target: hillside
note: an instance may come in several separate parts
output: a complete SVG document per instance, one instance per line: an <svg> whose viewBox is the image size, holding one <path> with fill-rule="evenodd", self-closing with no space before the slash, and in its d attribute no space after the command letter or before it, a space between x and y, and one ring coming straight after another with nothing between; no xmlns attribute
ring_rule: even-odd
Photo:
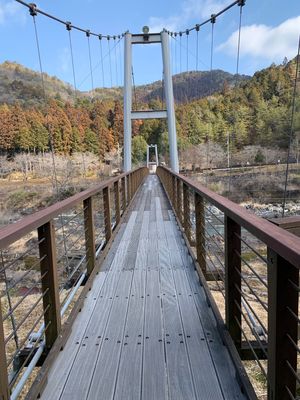
<svg viewBox="0 0 300 400"><path fill-rule="evenodd" d="M275 64L263 70L256 72L252 78L243 80L236 88L234 78L219 70L215 76L215 87L219 89L210 96L204 96L209 90L210 75L206 73L197 73L197 78L202 79L201 85L203 98L199 87L199 98L185 101L176 105L178 143L181 151L188 149L188 158L191 159L194 150L197 157L198 147L209 142L214 143L223 149L227 149L229 140L232 154L248 146L259 146L286 149L289 141L292 97L296 67L295 59L277 66ZM106 153L117 149L122 146L123 134L123 114L121 101L112 99L120 93L120 89L110 89L111 98L107 101L100 101L101 94L110 97L106 90L98 91L98 99L92 102L88 101L89 93L83 93L82 98L86 101L78 101L75 105L62 99L71 99L72 93L71 87L61 83L55 78L46 77L47 91L54 95L47 108L37 106L41 99L37 74L14 64L6 64L3 68L10 71L10 78L6 79L7 93L3 94L3 86L1 90L2 96L7 96L11 93L10 100L19 99L18 104L0 104L0 151L11 154L15 152L44 152L49 150L49 131L53 137L53 145L57 153L71 154L74 152L89 151L104 157ZM147 143L157 143L159 147L159 154L167 154L168 145L166 120L135 121L132 125L133 139L133 147L139 154L135 161L144 158L144 150ZM197 93L197 83L191 84L193 78L196 82L195 73L175 75L175 92L182 100ZM158 82L139 88L139 107L160 107ZM298 96L296 102L293 144L296 153L292 157L299 157L300 129L300 105ZM13 89L7 82L17 75L27 78L21 82L23 90L16 90L13 98ZM179 91L185 79L190 79L187 90ZM151 104L141 101L142 96L155 99ZM254 157L261 158L259 153ZM32 93L38 95L31 98Z"/></svg>
<svg viewBox="0 0 300 400"><path fill-rule="evenodd" d="M21 104L26 104L28 107L43 103L43 93L40 73L32 70L14 62L5 61L4 63L0 64L0 103L4 103L11 104L17 102ZM47 95L51 98L59 97L63 100L71 100L73 93L72 85L67 84L55 77L44 74L44 79Z"/></svg>
<svg viewBox="0 0 300 400"><path fill-rule="evenodd" d="M7 61L0 65L0 103L12 104L18 102L27 106L39 105L43 100L43 94L40 74L17 63ZM210 94L210 90L214 93L220 91L225 85L232 86L236 80L235 76L227 72L216 70L211 73L207 71L201 72L188 72L175 75L173 79L174 85L174 93L175 101L179 103L185 103L189 101L205 97ZM74 95L72 86L54 77L45 74L44 79L47 95L52 98L62 99L64 101L72 101ZM162 98L162 81L157 81L153 83L136 87L136 94L138 102L148 103L153 100ZM122 88L118 87L111 88L97 88L95 91L96 97L102 100L120 100L122 97ZM91 97L91 92L78 92L79 97L84 98ZM247 80L251 77L245 76L240 76L239 81ZM212 81L212 89L209 88Z"/></svg>

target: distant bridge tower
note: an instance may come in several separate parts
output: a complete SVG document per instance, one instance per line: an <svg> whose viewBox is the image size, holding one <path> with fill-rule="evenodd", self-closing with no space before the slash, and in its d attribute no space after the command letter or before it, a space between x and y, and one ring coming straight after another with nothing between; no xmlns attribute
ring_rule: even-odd
<svg viewBox="0 0 300 400"><path fill-rule="evenodd" d="M150 174L151 172L155 173L156 171L156 169L159 164L158 157L158 153L157 144L153 145L152 143L151 145L147 145L147 168L151 169L150 170ZM155 161L150 161L150 149L153 148L154 148L155 154Z"/></svg>
<svg viewBox="0 0 300 400"><path fill-rule="evenodd" d="M132 120L139 119L147 119L166 118L168 122L168 134L169 142L170 164L171 169L175 172L179 172L176 126L172 79L170 61L169 36L166 31L153 34L149 32L149 27L143 27L143 34L132 34L128 32L125 34L124 85L124 172L131 170L131 151L132 129ZM132 111L132 50L132 44L152 44L155 43L161 43L162 49L164 85L166 104L166 110L162 110Z"/></svg>

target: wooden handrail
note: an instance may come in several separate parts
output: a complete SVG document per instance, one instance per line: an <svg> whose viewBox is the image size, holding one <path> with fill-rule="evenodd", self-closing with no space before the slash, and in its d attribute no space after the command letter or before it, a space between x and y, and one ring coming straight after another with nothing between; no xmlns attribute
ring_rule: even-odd
<svg viewBox="0 0 300 400"><path fill-rule="evenodd" d="M124 177L129 176L137 170L146 168L145 166L109 179L86 190L76 194L68 198L42 210L38 211L31 215L27 216L13 224L11 224L0 229L0 250L5 248L25 235L45 224L47 222L56 217L63 212L68 210L81 202L105 189Z"/></svg>
<svg viewBox="0 0 300 400"><path fill-rule="evenodd" d="M194 192L199 194L223 212L234 221L242 227L246 229L282 257L288 261L293 265L300 268L300 238L278 227L270 222L250 213L241 206L222 196L208 189L204 186L188 178L174 172L165 167L160 166L158 169L164 170L176 177L191 188Z"/></svg>

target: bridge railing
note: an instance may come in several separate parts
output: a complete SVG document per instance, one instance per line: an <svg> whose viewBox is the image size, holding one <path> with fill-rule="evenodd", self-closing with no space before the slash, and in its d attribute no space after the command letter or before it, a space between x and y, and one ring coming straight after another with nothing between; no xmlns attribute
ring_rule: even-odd
<svg viewBox="0 0 300 400"><path fill-rule="evenodd" d="M80 308L85 296L83 292L88 290L97 271L97 258L104 255L115 229L139 186L148 172L148 168L140 168L107 180L88 189L23 219L0 230L0 352L0 400L16 399L22 391L25 383L29 376L34 377L38 365L47 360L48 353L62 336L62 332L66 333Z"/></svg>
<svg viewBox="0 0 300 400"><path fill-rule="evenodd" d="M300 238L249 212L242 207L208 189L194 181L163 167L159 167L157 173L166 191L189 245L194 252L198 272L207 291L208 300L212 305L219 322L219 327L234 359L251 360L243 362L252 383L251 372L254 362L258 368L260 385L267 391L270 400L296 399L300 380L298 372L300 348L298 338L298 330L300 321L298 305L299 299ZM210 293L214 293L214 301Z"/></svg>

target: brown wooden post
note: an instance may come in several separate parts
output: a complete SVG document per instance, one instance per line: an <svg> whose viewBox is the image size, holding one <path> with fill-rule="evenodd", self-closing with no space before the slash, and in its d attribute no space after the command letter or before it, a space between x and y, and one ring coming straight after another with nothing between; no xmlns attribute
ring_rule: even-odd
<svg viewBox="0 0 300 400"><path fill-rule="evenodd" d="M177 210L177 201L176 188L177 190L176 181L176 176L173 176L172 174L172 200L174 209Z"/></svg>
<svg viewBox="0 0 300 400"><path fill-rule="evenodd" d="M268 250L268 399L277 400L283 400L290 399L287 389L296 397L296 379L290 367L297 373L297 350L290 341L290 338L297 346L298 340L298 322L296 318L298 315L298 291L293 287L293 283L297 288L299 284L299 269L295 267L269 248Z"/></svg>
<svg viewBox="0 0 300 400"><path fill-rule="evenodd" d="M134 172L132 173L133 187L133 195L135 194L136 190L136 172Z"/></svg>
<svg viewBox="0 0 300 400"><path fill-rule="evenodd" d="M87 271L88 277L93 270L95 266L96 257L95 252L95 239L94 220L93 207L93 203L92 196L83 201L84 211L84 220L85 236L86 258Z"/></svg>
<svg viewBox="0 0 300 400"><path fill-rule="evenodd" d="M182 186L181 181L178 177L177 179L177 211L179 220L181 223L181 224L183 223L182 214Z"/></svg>
<svg viewBox="0 0 300 400"><path fill-rule="evenodd" d="M119 185L119 181L116 181L114 184L114 190L115 204L115 208L116 224L119 224L121 216L120 209L120 200Z"/></svg>
<svg viewBox="0 0 300 400"><path fill-rule="evenodd" d="M205 237L205 216L204 203L203 199L201 195L195 192L195 209L196 231L196 244L197 260L200 266L200 267L204 274L206 273L206 260Z"/></svg>
<svg viewBox="0 0 300 400"><path fill-rule="evenodd" d="M238 351L241 349L241 339L242 341L241 332L241 295L239 289L241 292L241 260L238 254L241 254L241 242L240 238L241 232L241 226L227 216L225 216L225 302L226 324L232 338Z"/></svg>
<svg viewBox="0 0 300 400"><path fill-rule="evenodd" d="M4 328L3 325L2 318L1 297L0 298L0 399L3 400L8 400L10 396L9 392L9 387L7 369L7 362L5 344Z"/></svg>
<svg viewBox="0 0 300 400"><path fill-rule="evenodd" d="M191 242L190 215L190 202L189 189L188 187L184 182L183 187L183 225L185 233L189 242Z"/></svg>
<svg viewBox="0 0 300 400"><path fill-rule="evenodd" d="M122 196L123 212L124 212L126 208L126 177L123 177L121 181L122 191Z"/></svg>
<svg viewBox="0 0 300 400"><path fill-rule="evenodd" d="M134 193L134 180L133 173L130 173L130 199L132 200Z"/></svg>
<svg viewBox="0 0 300 400"><path fill-rule="evenodd" d="M107 187L103 189L103 198L104 212L105 226L105 230L106 242L108 242L112 234L111 223L111 214L110 195L110 189L111 188Z"/></svg>
<svg viewBox="0 0 300 400"><path fill-rule="evenodd" d="M42 292L46 294L43 296L44 318L46 330L45 332L46 344L47 349L51 349L61 330L60 302L56 255L55 232L53 221L50 221L38 228L39 251L40 259L40 265L42 280Z"/></svg>
<svg viewBox="0 0 300 400"><path fill-rule="evenodd" d="M127 206L130 203L131 199L131 177L129 173L126 178L127 178Z"/></svg>

